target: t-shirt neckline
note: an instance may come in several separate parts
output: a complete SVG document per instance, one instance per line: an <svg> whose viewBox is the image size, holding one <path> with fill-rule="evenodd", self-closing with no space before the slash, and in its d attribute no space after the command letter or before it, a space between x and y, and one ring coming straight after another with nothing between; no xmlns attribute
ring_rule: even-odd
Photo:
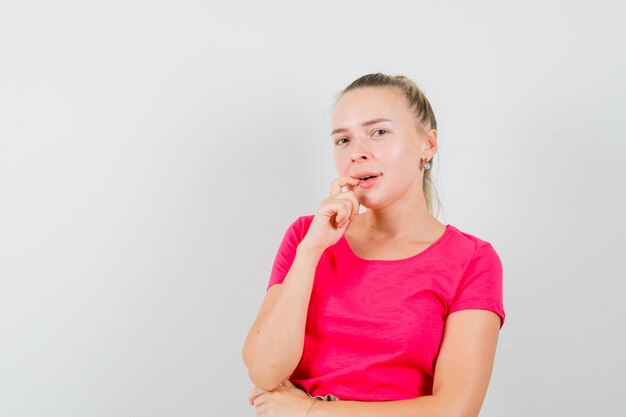
<svg viewBox="0 0 626 417"><path fill-rule="evenodd" d="M375 259L366 259L358 256L352 249L349 243L345 237L345 235L342 235L339 240L341 241L345 248L351 255L354 258L361 262L368 263L390 264L394 263L403 262L414 260L423 256L429 252L434 248L440 245L450 234L453 227L451 224L447 224L445 229L442 235L436 240L422 251L418 253L405 258L391 260Z"/></svg>

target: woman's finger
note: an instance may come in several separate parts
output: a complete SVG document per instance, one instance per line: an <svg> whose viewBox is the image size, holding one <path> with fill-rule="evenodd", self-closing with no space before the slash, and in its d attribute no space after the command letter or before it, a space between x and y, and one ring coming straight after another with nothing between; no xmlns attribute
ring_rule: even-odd
<svg viewBox="0 0 626 417"><path fill-rule="evenodd" d="M345 176L335 179L331 184L331 188L329 196L334 196L342 193L342 189L345 185L349 188L358 184L360 180L349 176Z"/></svg>
<svg viewBox="0 0 626 417"><path fill-rule="evenodd" d="M267 392L255 386L250 392L249 395L249 403L250 405L254 405L254 400L261 395Z"/></svg>
<svg viewBox="0 0 626 417"><path fill-rule="evenodd" d="M352 205L350 217L351 221L355 216L359 214L360 204L357 198L355 193L353 191L349 191L340 194L334 197L336 199L344 199L350 201Z"/></svg>
<svg viewBox="0 0 626 417"><path fill-rule="evenodd" d="M333 211L336 212L335 221L337 227L341 227L345 219L349 218L351 212L351 208L352 204L349 201L341 199L334 199L333 204L332 202Z"/></svg>

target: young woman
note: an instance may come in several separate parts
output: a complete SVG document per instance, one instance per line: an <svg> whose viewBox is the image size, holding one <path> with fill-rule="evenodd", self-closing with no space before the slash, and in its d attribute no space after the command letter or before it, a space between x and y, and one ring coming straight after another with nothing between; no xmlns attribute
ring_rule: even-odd
<svg viewBox="0 0 626 417"><path fill-rule="evenodd" d="M254 386L248 397L258 416L287 417L382 417L425 416L460 417L478 416L491 376L498 336L505 319L502 298L502 263L491 243L437 220L432 213L434 190L431 181L432 161L437 149L437 126L432 108L421 90L408 78L377 73L361 76L340 93L333 112L331 137L338 178L332 182L329 195L314 214L299 217L289 226L278 249L269 280L265 299L244 343L243 358Z"/></svg>

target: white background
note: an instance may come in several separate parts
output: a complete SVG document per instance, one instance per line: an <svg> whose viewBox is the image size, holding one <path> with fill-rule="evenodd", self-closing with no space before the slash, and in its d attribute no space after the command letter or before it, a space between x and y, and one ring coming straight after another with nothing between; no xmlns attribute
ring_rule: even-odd
<svg viewBox="0 0 626 417"><path fill-rule="evenodd" d="M241 356L242 344L262 301L274 256L285 229L297 216L314 213L335 177L330 138L330 110L335 94L359 76L373 72L408 75L430 98L439 124L439 151L433 167L445 211L438 218L492 243L503 261L506 322L501 332L494 370L481 417L625 416L624 308L625 188L626 7L624 1L429 2L409 1L279 2L144 1L0 1L0 416L23 416L254 416L246 398L252 386Z"/></svg>

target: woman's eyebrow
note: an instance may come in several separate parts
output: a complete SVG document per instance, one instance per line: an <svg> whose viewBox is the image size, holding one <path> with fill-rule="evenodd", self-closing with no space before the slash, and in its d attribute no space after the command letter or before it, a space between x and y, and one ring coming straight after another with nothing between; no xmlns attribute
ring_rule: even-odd
<svg viewBox="0 0 626 417"><path fill-rule="evenodd" d="M389 119L383 118L376 118L362 123L362 126L366 126L385 121L392 122L394 121ZM346 132L349 130L346 128L336 128L331 132L331 136L337 133Z"/></svg>

